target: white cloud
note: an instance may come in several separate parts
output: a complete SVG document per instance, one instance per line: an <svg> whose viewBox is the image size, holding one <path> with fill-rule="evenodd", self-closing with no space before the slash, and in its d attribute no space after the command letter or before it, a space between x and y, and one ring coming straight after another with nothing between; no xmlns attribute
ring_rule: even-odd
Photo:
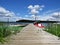
<svg viewBox="0 0 60 45"><path fill-rule="evenodd" d="M53 17L49 15L48 16L46 15L47 16L37 15L36 18L36 20L47 20L51 18ZM29 17L33 20L35 20L35 15L32 15Z"/></svg>
<svg viewBox="0 0 60 45"><path fill-rule="evenodd" d="M50 16L38 16L38 20L47 20L52 17Z"/></svg>
<svg viewBox="0 0 60 45"><path fill-rule="evenodd" d="M35 18L35 15L33 15L29 16L33 19Z"/></svg>
<svg viewBox="0 0 60 45"><path fill-rule="evenodd" d="M5 8L1 7L0 8L0 16L10 16L10 17L15 15L14 12L6 10Z"/></svg>
<svg viewBox="0 0 60 45"><path fill-rule="evenodd" d="M21 19L23 17L15 16L17 15L13 12L5 9L6 8L0 7L0 21L8 21L8 17L9 19L9 21L15 21Z"/></svg>
<svg viewBox="0 0 60 45"><path fill-rule="evenodd" d="M34 15L39 13L40 9L41 11L44 6L44 5L39 6L41 5L36 5L32 6L34 5L29 5L28 8L29 9L31 10L29 14L30 14Z"/></svg>
<svg viewBox="0 0 60 45"><path fill-rule="evenodd" d="M39 10L40 8L40 6L38 5L34 5L34 9Z"/></svg>
<svg viewBox="0 0 60 45"><path fill-rule="evenodd" d="M40 12L34 9L32 9L30 13L33 14L38 14Z"/></svg>
<svg viewBox="0 0 60 45"><path fill-rule="evenodd" d="M53 14L52 12L48 18L47 16L48 20L53 21L60 21L60 12L53 12Z"/></svg>
<svg viewBox="0 0 60 45"><path fill-rule="evenodd" d="M33 6L31 5L28 6L29 9L33 9Z"/></svg>
<svg viewBox="0 0 60 45"><path fill-rule="evenodd" d="M53 13L57 11L57 12L60 11L60 8L57 8L57 9L45 11L43 14L44 15Z"/></svg>
<svg viewBox="0 0 60 45"><path fill-rule="evenodd" d="M55 12L51 14L54 15L52 16L57 18L60 17L60 12Z"/></svg>
<svg viewBox="0 0 60 45"><path fill-rule="evenodd" d="M4 12L2 13L10 12L8 11L2 7L0 7L0 11L1 13Z"/></svg>
<svg viewBox="0 0 60 45"><path fill-rule="evenodd" d="M52 18L47 19L51 21L56 21L56 18L50 17Z"/></svg>
<svg viewBox="0 0 60 45"><path fill-rule="evenodd" d="M13 12L9 12L4 15L6 16L11 16L9 17L15 16L15 13Z"/></svg>
<svg viewBox="0 0 60 45"><path fill-rule="evenodd" d="M17 17L11 17L10 20L11 22L11 20L16 21L22 19L22 17L15 16Z"/></svg>
<svg viewBox="0 0 60 45"><path fill-rule="evenodd" d="M58 8L56 9L47 11L42 14L48 16L46 15L50 15L50 19L49 17L48 20L56 21L60 20L60 8Z"/></svg>
<svg viewBox="0 0 60 45"><path fill-rule="evenodd" d="M22 17L15 16L13 17L8 17L10 18L4 17L0 17L0 21L7 21L11 22L16 21L22 19ZM8 21L8 19L9 19L9 20Z"/></svg>
<svg viewBox="0 0 60 45"><path fill-rule="evenodd" d="M54 20L59 21L60 21L60 12L55 12L51 14L54 19Z"/></svg>

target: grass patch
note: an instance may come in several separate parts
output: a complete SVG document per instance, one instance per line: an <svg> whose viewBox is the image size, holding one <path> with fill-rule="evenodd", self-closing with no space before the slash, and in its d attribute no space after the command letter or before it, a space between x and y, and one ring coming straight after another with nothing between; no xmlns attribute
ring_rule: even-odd
<svg viewBox="0 0 60 45"><path fill-rule="evenodd" d="M19 33L23 27L21 26L10 26L6 29L8 30L9 28L10 32L11 30L13 34Z"/></svg>
<svg viewBox="0 0 60 45"><path fill-rule="evenodd" d="M7 40L3 39L6 38L7 36L11 36L10 35L19 33L23 27L24 26L10 26L3 23L0 23L0 42L3 43Z"/></svg>
<svg viewBox="0 0 60 45"><path fill-rule="evenodd" d="M52 24L48 25L45 29L45 31L49 32L50 33L59 37L60 37L60 24Z"/></svg>

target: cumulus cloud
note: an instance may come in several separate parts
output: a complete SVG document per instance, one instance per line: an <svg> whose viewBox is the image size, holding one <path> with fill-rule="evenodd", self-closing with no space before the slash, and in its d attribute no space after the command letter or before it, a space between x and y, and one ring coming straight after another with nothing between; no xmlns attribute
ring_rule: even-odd
<svg viewBox="0 0 60 45"><path fill-rule="evenodd" d="M6 8L0 7L0 21L8 21L8 17L9 19L9 21L16 21L22 18L23 17L15 16L17 15L13 12L5 9Z"/></svg>
<svg viewBox="0 0 60 45"><path fill-rule="evenodd" d="M33 19L35 18L35 15L33 15L29 16Z"/></svg>
<svg viewBox="0 0 60 45"><path fill-rule="evenodd" d="M43 10L41 9L45 6L43 5L39 6L41 5L36 5L32 6L34 5L29 5L28 8L29 9L31 10L29 14L30 14L34 15L39 13L39 10Z"/></svg>
<svg viewBox="0 0 60 45"><path fill-rule="evenodd" d="M56 12L52 13L52 16L56 18L60 18L60 12Z"/></svg>
<svg viewBox="0 0 60 45"><path fill-rule="evenodd" d="M44 15L50 14L56 12L60 11L60 8L57 8L57 9L45 11L43 14Z"/></svg>
<svg viewBox="0 0 60 45"><path fill-rule="evenodd" d="M56 21L60 20L60 8L56 8L58 9L50 10L49 10L43 13L43 15L47 15L46 16L50 15L51 16L47 19L52 21Z"/></svg>
<svg viewBox="0 0 60 45"><path fill-rule="evenodd" d="M22 17L14 16L13 17L9 17L9 22L14 22L18 20L22 19ZM0 17L0 21L3 21L7 22L8 21L8 17Z"/></svg>
<svg viewBox="0 0 60 45"><path fill-rule="evenodd" d="M33 14L38 14L40 12L35 9L32 9L30 13Z"/></svg>
<svg viewBox="0 0 60 45"><path fill-rule="evenodd" d="M10 17L15 15L15 13L11 11L9 11L2 7L0 7L0 17L3 16L3 17L6 16L10 16Z"/></svg>
<svg viewBox="0 0 60 45"><path fill-rule="evenodd" d="M56 21L56 18L52 17L52 15L47 15L41 16L43 15L37 15L36 18L37 16L36 20L44 20L42 21L46 20L44 21L48 20L52 21ZM35 15L31 15L25 18L22 19L24 19L35 20Z"/></svg>
<svg viewBox="0 0 60 45"><path fill-rule="evenodd" d="M55 12L51 14L55 21L60 21L60 12Z"/></svg>
<svg viewBox="0 0 60 45"><path fill-rule="evenodd" d="M22 17L19 17L17 16L12 18L11 16L10 21L13 20L11 21L16 21L22 19Z"/></svg>
<svg viewBox="0 0 60 45"><path fill-rule="evenodd" d="M53 17L51 16L53 15L47 15L41 16L43 15L37 15L36 18L37 16L37 20L44 20L42 21L46 20L44 21L48 20L53 21L57 21L57 19ZM35 16L36 15L31 15L31 19L34 20Z"/></svg>
<svg viewBox="0 0 60 45"><path fill-rule="evenodd" d="M29 9L33 9L33 6L31 5L28 6Z"/></svg>
<svg viewBox="0 0 60 45"><path fill-rule="evenodd" d="M47 15L49 16L45 15L47 16L37 15L36 18L36 20L42 20L47 20L51 18L53 16ZM30 16L32 20L35 20L34 17L35 19L35 15L32 15Z"/></svg>
<svg viewBox="0 0 60 45"><path fill-rule="evenodd" d="M55 12L51 13L49 18L48 19L48 20L53 21L60 21L60 12Z"/></svg>
<svg viewBox="0 0 60 45"><path fill-rule="evenodd" d="M39 10L40 8L40 6L38 5L34 5L34 9Z"/></svg>
<svg viewBox="0 0 60 45"><path fill-rule="evenodd" d="M38 20L47 20L52 17L48 15L49 16L38 16Z"/></svg>
<svg viewBox="0 0 60 45"><path fill-rule="evenodd" d="M42 15L39 16L37 15L36 14L40 13L39 12L39 10L42 10L44 6L44 5L41 6L37 5L33 5L35 6L31 5L27 7L31 10L30 13L31 15L32 13L31 17L33 18L35 18L35 15L36 15L36 18L37 16L37 20L45 20L56 21L60 21L60 12L57 11L60 10L60 8L54 10L50 10L42 14L45 16L40 16Z"/></svg>
<svg viewBox="0 0 60 45"><path fill-rule="evenodd" d="M47 19L50 21L57 21L56 18L51 17Z"/></svg>

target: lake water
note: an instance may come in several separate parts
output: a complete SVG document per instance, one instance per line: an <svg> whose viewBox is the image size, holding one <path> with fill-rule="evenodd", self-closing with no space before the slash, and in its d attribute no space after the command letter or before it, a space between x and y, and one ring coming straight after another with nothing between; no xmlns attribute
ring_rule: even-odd
<svg viewBox="0 0 60 45"><path fill-rule="evenodd" d="M32 22L4 22L5 24L12 25L20 25L18 24L23 25L30 24ZM47 26L47 23L40 23L44 26Z"/></svg>

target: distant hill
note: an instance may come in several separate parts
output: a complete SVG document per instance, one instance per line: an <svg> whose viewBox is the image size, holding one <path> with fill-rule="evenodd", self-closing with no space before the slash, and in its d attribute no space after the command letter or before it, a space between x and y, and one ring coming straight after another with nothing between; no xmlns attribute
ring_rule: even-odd
<svg viewBox="0 0 60 45"><path fill-rule="evenodd" d="M19 20L15 22L27 22L34 23L32 22L43 23L57 23L59 21L50 21L46 20L48 21L36 20L37 21L33 20L27 20L21 19L23 20Z"/></svg>
<svg viewBox="0 0 60 45"><path fill-rule="evenodd" d="M35 20L26 20L22 19L22 20L15 21L18 22L35 22Z"/></svg>

